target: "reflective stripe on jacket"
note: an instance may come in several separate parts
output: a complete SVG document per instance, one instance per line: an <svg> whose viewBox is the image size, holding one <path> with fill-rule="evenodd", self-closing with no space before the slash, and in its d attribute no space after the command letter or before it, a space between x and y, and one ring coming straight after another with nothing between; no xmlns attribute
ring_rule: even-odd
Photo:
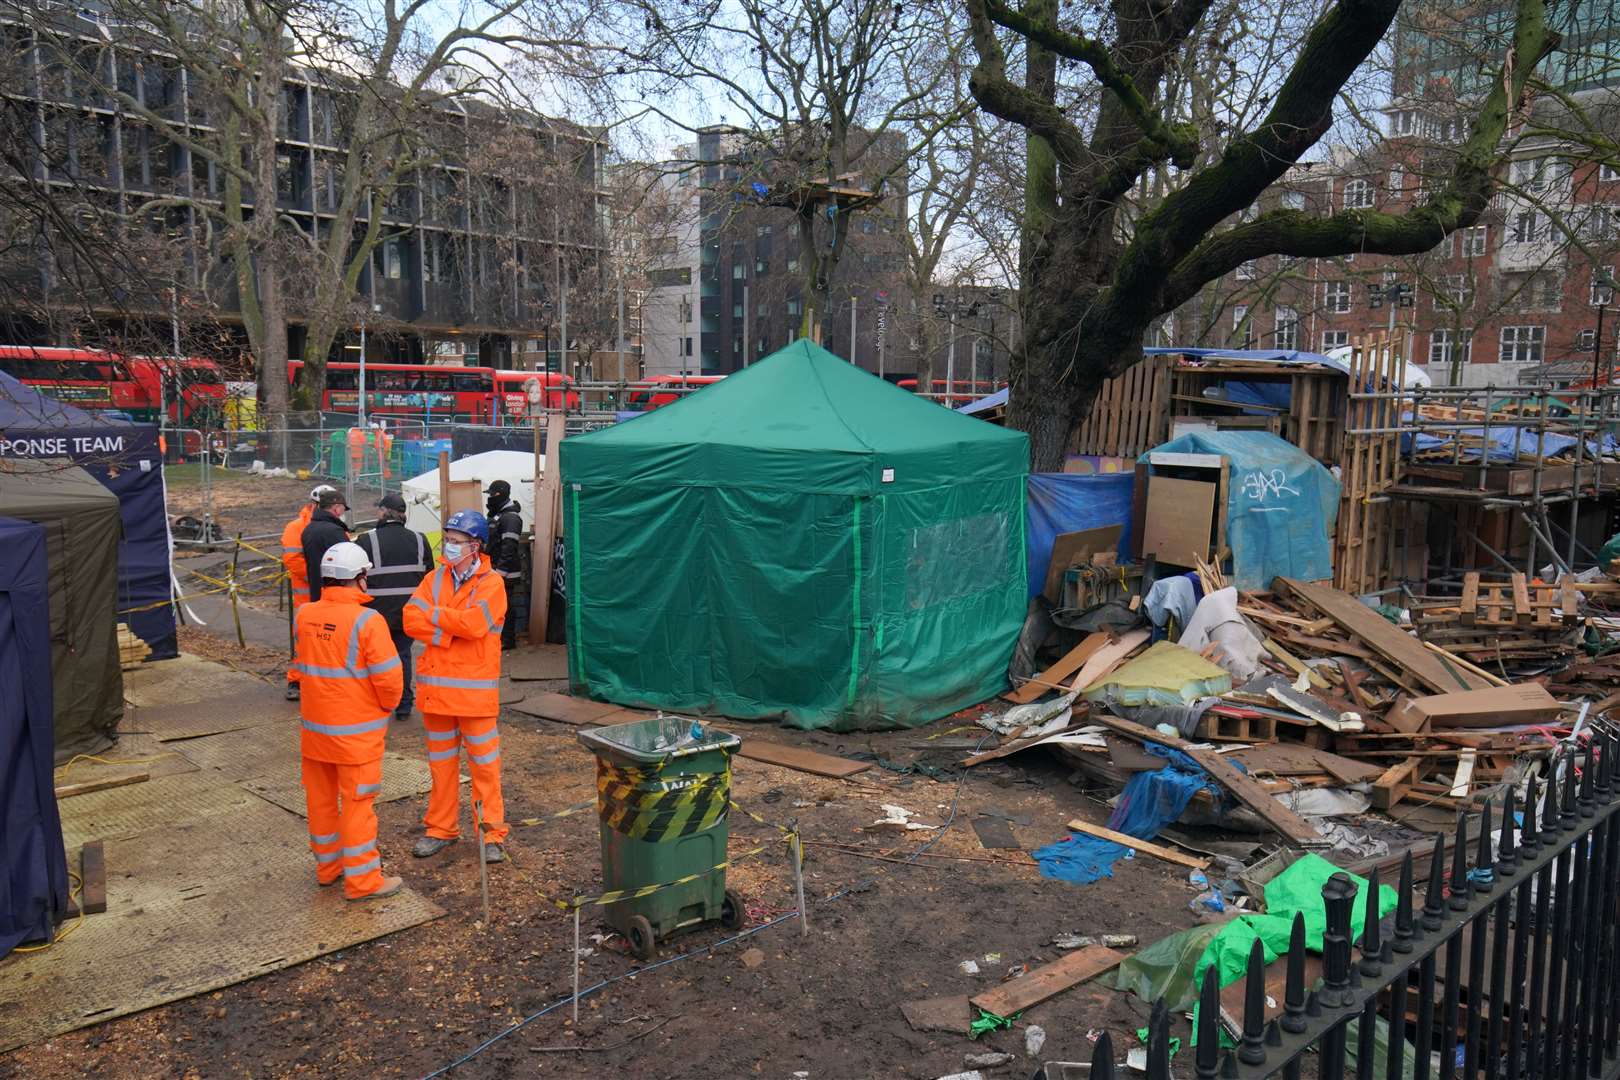
<svg viewBox="0 0 1620 1080"><path fill-rule="evenodd" d="M504 578L516 578L521 576L523 565L522 537L523 525L519 504L509 499L502 508L489 515L491 565L495 572Z"/></svg>
<svg viewBox="0 0 1620 1080"><path fill-rule="evenodd" d="M306 504L297 516L285 525L281 538L281 559L289 575L295 606L300 605L309 599L309 585L302 545L302 534L309 521L314 508L312 504Z"/></svg>
<svg viewBox="0 0 1620 1080"><path fill-rule="evenodd" d="M384 619L364 605L370 598L353 586L334 586L324 590L321 599L302 606L297 613L297 668L300 683L301 751L303 757L340 764L358 764L381 757L390 715L400 702L403 688L403 670Z"/></svg>
<svg viewBox="0 0 1620 1080"><path fill-rule="evenodd" d="M421 582L403 614L404 632L428 645L416 667L417 706L424 712L489 718L499 714L500 632L508 610L503 580L491 570L489 558L481 554L472 576L457 589L450 569L443 564Z"/></svg>
<svg viewBox="0 0 1620 1080"><path fill-rule="evenodd" d="M367 575L366 593L373 598L372 608L382 615L396 636L402 633L402 612L424 575L436 566L431 548L422 536L396 521L384 521L373 530L357 537L355 542L364 549L374 565Z"/></svg>

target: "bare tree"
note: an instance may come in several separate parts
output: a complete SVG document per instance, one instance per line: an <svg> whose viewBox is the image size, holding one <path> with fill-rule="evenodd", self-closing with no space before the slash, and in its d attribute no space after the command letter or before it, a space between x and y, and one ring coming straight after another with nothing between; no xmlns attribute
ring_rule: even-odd
<svg viewBox="0 0 1620 1080"><path fill-rule="evenodd" d="M725 159L735 174L723 181L722 197L746 205L780 208L793 215L805 332L829 310L835 274L848 249L853 218L879 207L914 155L965 110L961 94L952 94L952 70L966 36L950 33L949 11L936 0L898 4L891 0L681 0L624 0L629 35L623 68L643 100L655 102L694 88L739 114ZM693 131L692 122L658 107L668 122Z"/></svg>
<svg viewBox="0 0 1620 1080"><path fill-rule="evenodd" d="M1016 9L1000 0L967 0L978 58L971 89L982 107L1026 130L1029 142L1021 279L1026 311L1023 345L1014 367L1009 422L1031 434L1034 468L1058 469L1070 430L1088 411L1101 382L1139 360L1144 336L1163 317L1235 267L1263 256L1328 257L1356 252L1410 254L1426 250L1484 213L1494 193L1498 146L1521 107L1534 67L1557 45L1542 0L1518 0L1512 39L1488 91L1474 104L1471 129L1445 182L1403 214L1358 209L1318 216L1283 207L1232 223L1332 128L1339 99L1391 28L1399 0L1340 0L1311 19L1307 32L1277 51L1276 77L1258 120L1228 129L1213 143L1181 107L1172 76L1200 53L1234 47L1210 21L1211 0L1177 0L1164 6L1120 0L1065 26L1052 0L1033 0ZM1128 197L1154 168L1184 173L1163 197L1133 218ZM1058 91L1059 58L1086 72L1096 106L1072 105ZM1015 81L1003 35L1026 51L1023 82Z"/></svg>

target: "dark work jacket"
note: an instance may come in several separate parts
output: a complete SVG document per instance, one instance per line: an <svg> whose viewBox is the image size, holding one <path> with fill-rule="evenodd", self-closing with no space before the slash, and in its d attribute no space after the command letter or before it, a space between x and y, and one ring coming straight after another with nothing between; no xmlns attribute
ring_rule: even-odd
<svg viewBox="0 0 1620 1080"><path fill-rule="evenodd" d="M521 539L523 527L519 504L509 499L502 507L488 515L490 530L489 548L492 568L502 577L509 579L521 576L523 564Z"/></svg>
<svg viewBox="0 0 1620 1080"><path fill-rule="evenodd" d="M320 562L327 550L334 545L349 540L349 534L342 521L328 510L316 509L303 532L301 541L310 583L310 601L320 600L321 586Z"/></svg>
<svg viewBox="0 0 1620 1080"><path fill-rule="evenodd" d="M397 521L380 521L375 530L360 535L355 542L365 550L373 565L367 576L367 592L373 599L371 607L384 617L394 638L403 637L402 618L403 610L420 581L435 565L431 547L422 536Z"/></svg>

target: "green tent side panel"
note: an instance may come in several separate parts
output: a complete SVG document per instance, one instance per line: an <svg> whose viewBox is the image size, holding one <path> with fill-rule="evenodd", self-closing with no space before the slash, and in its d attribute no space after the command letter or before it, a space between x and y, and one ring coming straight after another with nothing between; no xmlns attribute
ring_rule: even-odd
<svg viewBox="0 0 1620 1080"><path fill-rule="evenodd" d="M802 341L722 382L645 417L561 443L569 588L569 658L574 691L625 705L844 730L926 723L1003 689L1006 666L1024 615L1023 493L1028 440L918 399Z"/></svg>

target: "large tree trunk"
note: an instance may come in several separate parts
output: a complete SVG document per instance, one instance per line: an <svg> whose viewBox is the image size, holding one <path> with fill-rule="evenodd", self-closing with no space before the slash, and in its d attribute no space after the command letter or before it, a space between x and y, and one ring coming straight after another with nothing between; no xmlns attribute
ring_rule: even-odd
<svg viewBox="0 0 1620 1080"><path fill-rule="evenodd" d="M288 332L286 308L276 273L268 272L258 276L258 303L263 330L260 341L254 345L259 357L259 371L267 417L261 427L268 427L271 433L271 451L276 464L285 461L288 448L287 422L289 407L288 354Z"/></svg>

